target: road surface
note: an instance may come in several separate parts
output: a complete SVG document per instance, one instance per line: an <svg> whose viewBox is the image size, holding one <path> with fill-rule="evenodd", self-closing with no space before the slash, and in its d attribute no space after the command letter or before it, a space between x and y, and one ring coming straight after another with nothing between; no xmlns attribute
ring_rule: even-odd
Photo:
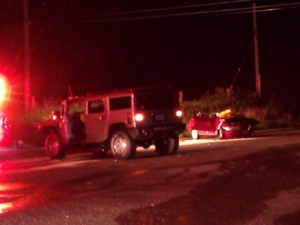
<svg viewBox="0 0 300 225"><path fill-rule="evenodd" d="M0 224L52 224L84 224L159 225L194 224L215 225L251 225L264 224L269 225L300 224L300 130L280 130L279 131L259 132L252 138L228 140L206 139L195 140L187 139L181 139L179 152L175 155L161 157L152 148L145 150L139 149L134 159L126 161L116 160L110 155L102 159L96 159L89 153L72 153L62 160L49 160L42 148L11 149L7 148L0 150L1 161L0 166Z"/></svg>

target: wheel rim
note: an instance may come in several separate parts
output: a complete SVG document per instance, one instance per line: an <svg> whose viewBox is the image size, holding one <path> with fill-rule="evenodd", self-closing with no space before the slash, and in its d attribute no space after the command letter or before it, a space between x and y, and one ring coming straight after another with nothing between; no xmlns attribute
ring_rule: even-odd
<svg viewBox="0 0 300 225"><path fill-rule="evenodd" d="M113 145L113 149L115 154L122 155L124 155L127 151L128 147L126 139L119 136L117 136L114 140Z"/></svg>
<svg viewBox="0 0 300 225"><path fill-rule="evenodd" d="M191 133L193 139L197 139L198 137L198 131L193 129L192 131L192 135Z"/></svg>

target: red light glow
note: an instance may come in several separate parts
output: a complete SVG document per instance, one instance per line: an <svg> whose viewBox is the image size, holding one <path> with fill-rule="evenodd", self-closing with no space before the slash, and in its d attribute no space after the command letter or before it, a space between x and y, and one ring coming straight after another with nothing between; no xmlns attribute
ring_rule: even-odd
<svg viewBox="0 0 300 225"><path fill-rule="evenodd" d="M21 190L25 190L32 186L29 185L24 183L6 183L4 184L0 184L0 197L7 200L1 202L0 205L0 214L11 211L14 211L24 207L27 202L26 201L23 194L16 194ZM10 195L9 192L13 192Z"/></svg>
<svg viewBox="0 0 300 225"><path fill-rule="evenodd" d="M7 92L7 83L5 79L1 77L0 78L0 102L2 102L7 98L5 98L7 94L8 90Z"/></svg>
<svg viewBox="0 0 300 225"><path fill-rule="evenodd" d="M4 106L7 102L9 97L10 91L10 87L6 78L3 74L0 73L0 110L3 110L4 108Z"/></svg>

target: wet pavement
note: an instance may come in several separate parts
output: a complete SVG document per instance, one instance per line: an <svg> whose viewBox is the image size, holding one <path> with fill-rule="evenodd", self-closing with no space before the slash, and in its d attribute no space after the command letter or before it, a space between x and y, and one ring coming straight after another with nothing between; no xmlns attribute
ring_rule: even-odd
<svg viewBox="0 0 300 225"><path fill-rule="evenodd" d="M103 159L96 159L90 154L70 154L63 160L50 160L41 149L23 149L13 150L5 149L0 151L1 162L0 167L0 224L93 224L124 225L197 224L212 225L216 224L241 225L256 225L262 224L271 225L300 224L300 131L295 131L283 133L277 132L261 135L251 139L228 140L224 141L214 140L181 140L180 150L177 155L161 157L153 151L139 151L136 157L130 161L115 160L109 155Z"/></svg>
<svg viewBox="0 0 300 225"><path fill-rule="evenodd" d="M288 149L282 148L274 148L245 157L239 159L222 162L218 171L211 171L197 175L199 180L210 179L206 183L198 185L186 195L171 200L161 204L145 207L125 213L116 219L122 225L159 224L213 224L217 225L230 224L273 224L277 225L282 224L300 224L300 146L293 146ZM276 220L272 221L275 216Z"/></svg>

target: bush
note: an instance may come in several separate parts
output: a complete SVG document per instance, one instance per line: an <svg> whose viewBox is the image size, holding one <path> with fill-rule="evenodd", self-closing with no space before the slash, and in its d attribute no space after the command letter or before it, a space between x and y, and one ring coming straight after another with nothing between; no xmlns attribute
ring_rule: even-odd
<svg viewBox="0 0 300 225"><path fill-rule="evenodd" d="M34 104L33 107L26 111L22 106L23 105L19 103L17 107L11 107L7 113L11 124L11 128L12 138L15 144L22 141L26 145L39 145L43 144L43 138L37 129L35 125L40 122L48 118L53 110L60 110L61 100L45 99L39 103Z"/></svg>

